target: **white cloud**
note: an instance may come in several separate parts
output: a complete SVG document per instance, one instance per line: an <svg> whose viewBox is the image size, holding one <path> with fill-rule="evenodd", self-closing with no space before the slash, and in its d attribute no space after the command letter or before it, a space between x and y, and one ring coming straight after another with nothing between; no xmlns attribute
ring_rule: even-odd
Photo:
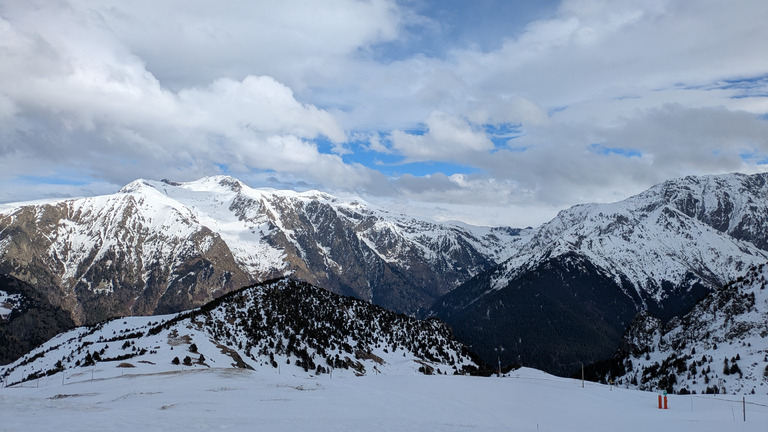
<svg viewBox="0 0 768 432"><path fill-rule="evenodd" d="M237 134L243 130L251 131L259 135L272 134L283 134L306 138L314 138L319 135L324 135L334 142L341 142L346 139L345 134L332 115L311 105L299 103L289 88L270 77L263 76L259 77L249 75L240 82L225 78L220 78L204 89L183 89L178 93L179 104L190 114L190 118L183 120L189 128L207 128L213 133Z"/></svg>
<svg viewBox="0 0 768 432"><path fill-rule="evenodd" d="M327 179L354 185L355 178L370 176L362 166L346 166L338 157L318 152L317 146L308 140L324 135L333 143L338 153L343 153L346 134L330 112L296 99L291 89L271 77L247 75L241 80L219 78L208 84L174 91L165 87L145 67L145 63L105 29L86 11L61 8L61 21L46 27L54 19L43 14L39 23L24 15L15 26L6 20L0 21L0 50L5 60L0 67L0 113L2 120L0 131L6 144L1 147L5 177L39 170L44 166L54 173L58 165L107 179L119 185L139 176L166 176L187 179L218 172L219 167L231 164L238 169L275 169L303 173L316 180Z"/></svg>
<svg viewBox="0 0 768 432"><path fill-rule="evenodd" d="M483 131L478 130L466 121L438 112L433 112L426 121L427 131L424 135L411 134L398 130L393 131L391 135L392 147L405 157L405 162L425 161L429 160L436 161L456 161L470 153L477 152L486 152L493 149L493 144Z"/></svg>
<svg viewBox="0 0 768 432"><path fill-rule="evenodd" d="M148 69L162 82L171 88L189 87L223 77L239 80L247 74L271 75L295 89L302 89L313 84L319 78L313 74L335 74L348 62L347 57L376 43L398 38L403 13L393 0L332 0L320 2L309 0L294 0L286 2L210 2L202 0L184 1L183 7L173 2L145 1L105 5L97 1L84 2L101 23L108 28L135 53L146 61Z"/></svg>
<svg viewBox="0 0 768 432"><path fill-rule="evenodd" d="M440 217L450 219L451 211L467 220L476 203L498 203L498 213L480 205L472 221L515 224L526 214L548 215L556 208L580 202L618 200L671 176L735 171L758 172L767 153L768 73L768 3L755 1L669 0L564 0L553 14L498 35L498 43L458 43L442 23L416 15L412 3L381 0L354 0L214 3L198 0L183 3L147 1L107 3L93 0L5 2L0 9L0 182L13 189L20 175L51 176L80 173L103 190L105 184L121 185L137 177L165 177L184 180L225 171L263 183L259 173L271 172L280 182L403 200L414 207L443 209ZM454 46L438 57L419 52L417 25L436 29ZM407 172L412 162L452 164L471 174ZM411 57L383 59L376 54L386 42L408 46ZM384 177L375 162L382 159L407 173L395 179ZM484 131L486 127L513 130L506 146ZM58 193L75 193L79 185L57 186Z"/></svg>

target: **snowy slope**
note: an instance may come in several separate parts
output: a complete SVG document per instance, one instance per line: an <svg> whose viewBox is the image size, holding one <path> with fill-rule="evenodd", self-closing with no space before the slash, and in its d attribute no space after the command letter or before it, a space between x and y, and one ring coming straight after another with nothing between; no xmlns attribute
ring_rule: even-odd
<svg viewBox="0 0 768 432"><path fill-rule="evenodd" d="M582 388L578 381L554 377L532 369L520 369L504 379L457 376L387 375L360 377L298 374L215 368L191 369L160 374L148 374L138 368L125 371L124 377L100 378L98 367L92 380L89 372L65 381L55 377L0 390L0 408L3 430L11 432L35 430L124 431L256 430L281 431L457 431L461 430L502 431L640 432L669 430L685 432L763 431L768 423L768 402L765 395L747 395L744 421L741 396L668 396L668 410L656 409L657 394L588 383Z"/></svg>
<svg viewBox="0 0 768 432"><path fill-rule="evenodd" d="M735 282L712 293L697 304L690 313L663 326L658 319L646 314L639 316L626 335L620 360L621 375L616 378L616 382L625 382L642 389L669 388L669 390L701 393L712 392L735 394L757 393L762 394L768 393L768 276L768 264L762 264L752 268Z"/></svg>
<svg viewBox="0 0 768 432"><path fill-rule="evenodd" d="M451 254L461 253L461 246L468 246L496 262L504 261L511 254L513 244L520 242L521 238L507 230L453 223L440 224L417 219L376 207L361 200L345 200L317 191L300 192L269 189L252 189L232 177L218 176L187 183L156 182L141 180L126 186L123 191L139 191L141 186L149 186L161 191L193 212L201 223L221 235L233 251L239 263L255 274L286 267L285 252L268 243L269 236L279 230L296 249L300 257L305 258L309 254L295 229L296 218L307 218L307 227L318 233L323 232L320 224L329 222L318 215L317 210L325 208L352 228L360 240L385 261L406 267L409 253L414 252L425 257L428 262L435 263L440 260L451 260ZM326 251L325 264L334 265L329 251L331 238L318 236L312 246ZM386 242L379 240L386 236Z"/></svg>
<svg viewBox="0 0 768 432"><path fill-rule="evenodd" d="M0 367L0 376L6 384L22 383L41 377L56 376L63 381L100 370L99 377L113 377L138 368L147 373L163 373L192 368L233 367L274 370L315 375L330 374L355 375L422 372L427 374L455 373L478 368L467 349L454 340L447 326L435 320L421 321L391 312L356 299L340 296L302 282L289 279L280 279L230 293L193 311L165 316L120 318L62 333L10 365Z"/></svg>

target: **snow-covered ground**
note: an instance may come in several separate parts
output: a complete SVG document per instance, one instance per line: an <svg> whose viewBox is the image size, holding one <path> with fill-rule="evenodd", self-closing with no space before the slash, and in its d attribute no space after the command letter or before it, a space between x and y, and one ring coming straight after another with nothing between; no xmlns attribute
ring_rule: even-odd
<svg viewBox="0 0 768 432"><path fill-rule="evenodd" d="M21 299L21 295L17 294L10 294L4 291L0 290L0 320L5 320L15 307Z"/></svg>
<svg viewBox="0 0 768 432"><path fill-rule="evenodd" d="M656 393L614 388L588 382L583 389L580 381L554 377L532 369L521 369L502 379L458 376L390 375L355 377L350 374L314 377L298 373L265 369L260 371L200 367L158 374L140 374L141 369L125 369L125 375L102 379L97 365L93 380L88 372L62 379L60 374L0 390L0 431L72 430L85 431L188 431L192 430L269 431L449 431L466 430L489 431L696 431L765 431L768 424L768 396L746 396L746 423L742 416L742 398L737 396L669 395L669 410L658 410Z"/></svg>

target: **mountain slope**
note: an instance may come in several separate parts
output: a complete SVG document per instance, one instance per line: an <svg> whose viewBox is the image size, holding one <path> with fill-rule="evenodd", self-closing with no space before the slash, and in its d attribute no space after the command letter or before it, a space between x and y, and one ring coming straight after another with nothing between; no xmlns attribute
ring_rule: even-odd
<svg viewBox="0 0 768 432"><path fill-rule="evenodd" d="M751 265L762 262L768 254L765 222L768 218L768 174L745 175L732 174L720 176L690 177L668 181L619 203L579 205L561 212L556 218L541 227L527 243L496 272L491 288L503 288L506 282L547 258L573 252L583 255L597 266L609 272L619 284L626 277L647 307L663 314L668 300L675 300L677 292L684 292L697 282L710 289L724 284L736 278ZM678 315L680 309L673 306L667 317Z"/></svg>
<svg viewBox="0 0 768 432"><path fill-rule="evenodd" d="M616 287L611 277L582 256L570 254L550 259L534 269L519 276L507 289L497 290L476 300L469 308L454 310L448 306L466 291L461 288L443 297L432 309L451 325L458 339L468 344L488 362L496 360L506 363L518 363L535 366L556 374L565 375L578 368L583 359L602 359L613 353L625 329L636 313L636 304ZM480 277L470 281L482 284L487 281Z"/></svg>
<svg viewBox="0 0 768 432"><path fill-rule="evenodd" d="M228 247L217 233L198 223L193 213L157 192L144 194L120 193L116 195L63 201L44 205L16 207L0 214L0 273L10 274L33 285L53 303L69 311L77 323L94 323L114 316L151 314L182 310L207 301L217 295L249 283L252 279L238 267Z"/></svg>
<svg viewBox="0 0 768 432"><path fill-rule="evenodd" d="M649 390L660 388L673 392L719 393L742 394L768 392L768 353L765 349L768 341L768 264L762 264L749 269L746 275L720 289L716 290L700 301L690 312L663 325L659 319L647 313L639 314L624 337L621 349L612 362L615 382ZM598 378L605 379L611 372L597 368Z"/></svg>
<svg viewBox="0 0 768 432"><path fill-rule="evenodd" d="M31 286L15 278L0 274L0 364L5 364L14 360L63 331L70 329L74 324L68 313L62 309L51 304Z"/></svg>
<svg viewBox="0 0 768 432"><path fill-rule="evenodd" d="M158 372L177 371L184 367L232 367L300 371L317 375L332 373L335 368L341 373L360 375L384 373L454 373L478 369L468 350L454 339L448 327L435 319L423 321L397 314L359 300L334 294L306 283L290 279L278 279L230 293L192 311L174 315L121 318L63 333L11 364L0 368L0 376L8 385L55 374L72 377L98 366L107 375L120 375L122 370L140 365L144 371Z"/></svg>
<svg viewBox="0 0 768 432"><path fill-rule="evenodd" d="M579 205L563 211L554 219L541 227L511 258L500 265L466 282L433 305L433 313L447 321L461 338L489 362L499 357L506 362L522 361L555 373L569 373L580 365L612 356L635 312L647 309L666 320L688 311L701 297L735 279L749 267L767 260L765 221L768 217L768 174L747 175L733 174L720 176L690 177L666 182L618 203ZM573 318L529 344L521 351L514 350L520 329L547 326L553 312L543 309L539 296L544 289L563 297L577 296L577 301L568 303L567 314ZM593 338L571 343L561 342L558 331L574 337L582 328L591 328L591 333L604 335L609 339ZM510 315L493 306L503 299L505 305L527 310L526 318L519 312ZM604 300L590 294L591 285L602 287ZM490 335L497 333L493 349L487 346ZM590 349L578 348L584 344L592 345ZM575 259L578 265L569 264Z"/></svg>

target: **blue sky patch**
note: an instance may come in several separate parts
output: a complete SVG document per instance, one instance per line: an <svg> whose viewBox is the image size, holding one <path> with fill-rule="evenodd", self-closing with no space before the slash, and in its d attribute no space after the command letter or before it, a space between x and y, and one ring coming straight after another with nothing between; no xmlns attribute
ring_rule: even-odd
<svg viewBox="0 0 768 432"><path fill-rule="evenodd" d="M93 182L93 179L81 176L77 177L59 176L36 176L26 175L17 177L19 181L35 184L59 185L80 186L89 184Z"/></svg>
<svg viewBox="0 0 768 432"><path fill-rule="evenodd" d="M481 0L470 1L462 0L443 0L434 2L406 2L408 6L413 8L423 18L404 24L404 36L395 40L377 44L360 52L361 55L371 55L374 60L384 63L407 59L417 55L435 58L445 58L450 52L458 47L466 48L474 47L486 52L497 50L501 47L505 40L517 37L528 23L545 18L556 12L560 2L559 0Z"/></svg>
<svg viewBox="0 0 768 432"><path fill-rule="evenodd" d="M739 153L739 157L744 161L748 163L754 163L758 165L768 165L768 155L757 151L749 151L747 152L743 152Z"/></svg>
<svg viewBox="0 0 768 432"><path fill-rule="evenodd" d="M487 124L483 126L485 132L494 144L497 149L507 147L508 141L524 136L521 124L507 123L501 123L499 124Z"/></svg>
<svg viewBox="0 0 768 432"><path fill-rule="evenodd" d="M623 156L628 158L635 157L641 157L642 153L638 150L629 148L609 147L603 145L598 143L594 143L589 146L590 151L597 154L606 155L616 155Z"/></svg>

